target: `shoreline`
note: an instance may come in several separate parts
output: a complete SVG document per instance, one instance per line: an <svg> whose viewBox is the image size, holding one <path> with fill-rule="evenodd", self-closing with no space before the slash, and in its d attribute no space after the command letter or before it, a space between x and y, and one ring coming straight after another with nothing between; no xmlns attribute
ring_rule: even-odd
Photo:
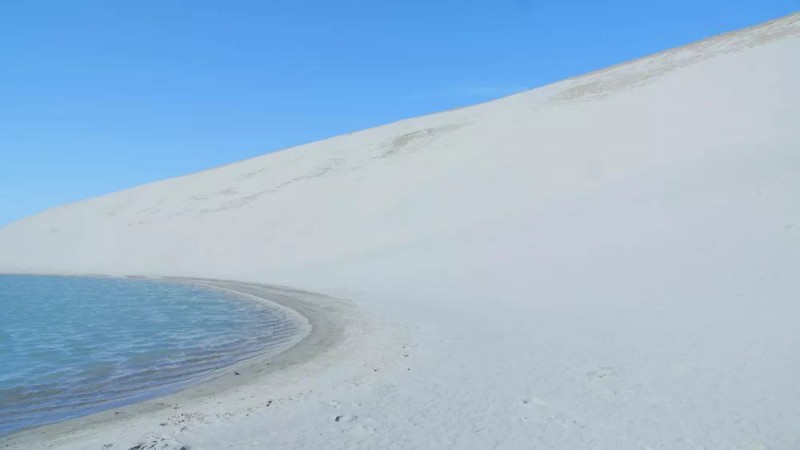
<svg viewBox="0 0 800 450"><path fill-rule="evenodd" d="M255 385L260 385L273 375L293 366L310 362L318 356L337 347L344 341L346 329L354 308L349 301L282 286L226 280L182 277L150 277L130 276L126 278L182 283L223 291L281 308L308 324L308 331L276 354L257 355L224 368L175 392L84 416L22 430L0 438L0 444L4 449L23 448L38 448L57 444L61 445L81 440L80 435L118 426L124 422L166 411L180 410L184 404L207 400Z"/></svg>

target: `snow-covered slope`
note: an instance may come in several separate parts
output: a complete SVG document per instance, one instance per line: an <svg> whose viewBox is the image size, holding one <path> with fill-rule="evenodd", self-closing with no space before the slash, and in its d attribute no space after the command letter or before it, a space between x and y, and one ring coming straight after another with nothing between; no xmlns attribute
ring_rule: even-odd
<svg viewBox="0 0 800 450"><path fill-rule="evenodd" d="M303 424L283 423L262 438L276 445L313 444L482 447L539 445L543 448L690 448L701 445L717 448L789 448L800 443L800 327L800 57L800 14L474 107L404 121L306 145L200 173L163 181L51 210L0 229L0 271L198 276L284 284L350 298L367 313L404 332L415 353L408 366L346 392L320 381L317 396L343 396L359 419L347 425L313 419L328 403L303 403ZM250 418L212 434L235 440ZM302 433L309 423L320 431L317 439Z"/></svg>

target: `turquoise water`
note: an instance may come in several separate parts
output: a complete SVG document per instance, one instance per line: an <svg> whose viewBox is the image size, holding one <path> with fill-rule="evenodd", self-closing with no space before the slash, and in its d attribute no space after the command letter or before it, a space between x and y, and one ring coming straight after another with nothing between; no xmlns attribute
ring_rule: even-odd
<svg viewBox="0 0 800 450"><path fill-rule="evenodd" d="M291 342L303 331L303 325L284 310L222 291L185 284L132 279L22 276L0 275L0 436L25 428L71 418L165 394L207 377L216 370Z"/></svg>

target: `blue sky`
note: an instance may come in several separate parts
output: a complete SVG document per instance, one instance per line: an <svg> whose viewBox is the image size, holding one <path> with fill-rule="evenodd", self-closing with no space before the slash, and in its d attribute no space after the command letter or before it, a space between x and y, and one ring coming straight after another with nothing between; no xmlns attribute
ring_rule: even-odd
<svg viewBox="0 0 800 450"><path fill-rule="evenodd" d="M1 0L0 5L0 225L53 206L215 166L283 148L401 119L492 99L717 34L772 19L800 9L800 0L541 1L533 0L321 0L317 1L145 0L129 1L87 0Z"/></svg>

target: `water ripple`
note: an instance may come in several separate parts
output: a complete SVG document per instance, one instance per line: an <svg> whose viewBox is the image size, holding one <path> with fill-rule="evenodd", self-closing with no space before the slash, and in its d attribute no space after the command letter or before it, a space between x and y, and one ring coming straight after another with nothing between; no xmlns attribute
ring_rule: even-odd
<svg viewBox="0 0 800 450"><path fill-rule="evenodd" d="M205 377L217 370L271 349L280 348L293 340L304 328L283 310L220 291L184 284L127 279L19 276L0 276L0 416L0 436L25 428L75 417L167 393Z"/></svg>

